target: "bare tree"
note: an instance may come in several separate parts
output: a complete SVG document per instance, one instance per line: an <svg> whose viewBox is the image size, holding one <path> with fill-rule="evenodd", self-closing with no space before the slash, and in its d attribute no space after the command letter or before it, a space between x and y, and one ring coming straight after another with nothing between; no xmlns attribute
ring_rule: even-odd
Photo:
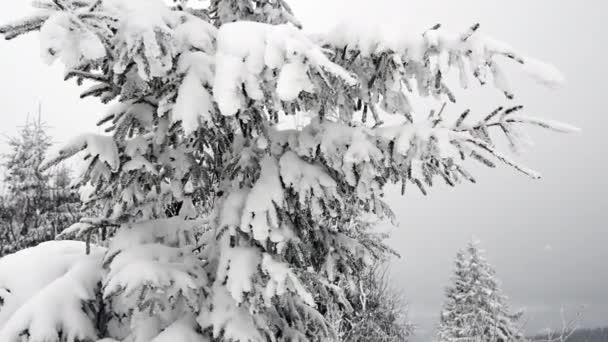
<svg viewBox="0 0 608 342"><path fill-rule="evenodd" d="M561 328L558 330L549 329L545 334L531 338L530 341L537 342L565 342L569 340L575 332L579 329L579 325L581 320L584 308L581 307L572 317L568 317L563 306L560 310Z"/></svg>

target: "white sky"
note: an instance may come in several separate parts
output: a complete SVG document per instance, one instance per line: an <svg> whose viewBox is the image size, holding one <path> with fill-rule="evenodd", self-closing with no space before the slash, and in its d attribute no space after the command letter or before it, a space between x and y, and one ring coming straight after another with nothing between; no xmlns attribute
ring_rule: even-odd
<svg viewBox="0 0 608 342"><path fill-rule="evenodd" d="M544 172L544 179L532 181L506 168L490 171L475 167L478 185L463 185L455 189L436 187L426 199L413 190L403 197L389 189L389 199L402 224L394 233L391 243L404 257L392 264L394 283L406 292L412 307L412 317L420 325L421 335L433 328L443 299L443 288L450 279L453 255L473 234L481 239L490 261L494 264L514 307L527 307L530 332L558 324L559 306L564 305L574 311L579 304L587 304L584 322L585 326L608 325L608 212L607 190L604 129L608 124L605 112L606 74L605 56L608 44L603 23L608 6L604 0L573 1L535 0L492 1L488 0L359 0L291 0L294 9L309 31L326 31L341 20L353 20L367 24L377 22L392 30L421 32L437 23L454 30L462 30L477 22L481 22L483 31L508 42L536 57L553 62L566 74L569 83L560 90L550 91L537 85L513 68L512 80L517 96L516 103L525 105L529 114L569 122L583 128L582 135L561 136L534 130L530 131L538 144L522 157L529 165ZM51 125L55 142L63 142L79 132L97 130L93 124L103 112L103 107L94 100L81 101L76 86L62 81L62 68L58 65L49 67L40 62L36 34L10 42L0 41L0 134L13 134L28 112L35 112L38 100L44 104L44 119ZM449 109L458 114L465 105L483 114L505 103L504 97L492 89L476 89L460 99L459 105ZM26 1L0 0L0 23L27 13Z"/></svg>

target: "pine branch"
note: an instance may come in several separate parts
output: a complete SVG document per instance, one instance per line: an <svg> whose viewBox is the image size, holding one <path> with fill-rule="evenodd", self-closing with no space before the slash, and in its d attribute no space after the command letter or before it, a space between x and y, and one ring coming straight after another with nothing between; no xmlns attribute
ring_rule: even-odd
<svg viewBox="0 0 608 342"><path fill-rule="evenodd" d="M44 23L49 17L48 15L42 15L38 16L34 16L1 26L0 27L0 34L4 35L6 40L11 40L29 32L36 31L40 29Z"/></svg>
<svg viewBox="0 0 608 342"><path fill-rule="evenodd" d="M74 77L86 79L95 81L108 84L110 83L110 79L109 76L105 76L101 74L94 74L89 72L78 70L69 70L71 71L67 72L64 78L64 82Z"/></svg>
<svg viewBox="0 0 608 342"><path fill-rule="evenodd" d="M487 152L491 154L502 162L510 166L528 176L534 179L540 179L541 175L537 172L533 170L519 164L513 161L509 158L505 156L501 153L497 151L491 146L485 142L479 139L467 138L465 141L478 147Z"/></svg>

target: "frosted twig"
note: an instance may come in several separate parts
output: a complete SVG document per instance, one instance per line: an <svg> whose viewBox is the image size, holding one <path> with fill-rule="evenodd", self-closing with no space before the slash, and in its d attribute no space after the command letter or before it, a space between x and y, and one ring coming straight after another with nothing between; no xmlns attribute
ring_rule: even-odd
<svg viewBox="0 0 608 342"><path fill-rule="evenodd" d="M110 81L108 77L103 75L95 74L88 72L77 70L71 70L65 74L64 80L68 80L73 77L83 78L100 82L107 83Z"/></svg>
<svg viewBox="0 0 608 342"><path fill-rule="evenodd" d="M534 179L539 179L542 177L538 172L521 165L500 153L491 146L485 142L479 139L467 138L465 141L474 145L488 152L494 156L502 162L510 166Z"/></svg>

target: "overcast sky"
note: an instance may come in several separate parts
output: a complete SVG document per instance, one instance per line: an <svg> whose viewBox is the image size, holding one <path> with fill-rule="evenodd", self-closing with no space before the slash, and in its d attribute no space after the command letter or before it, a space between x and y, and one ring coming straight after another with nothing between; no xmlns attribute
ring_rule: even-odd
<svg viewBox="0 0 608 342"><path fill-rule="evenodd" d="M420 325L421 340L435 325L443 298L443 289L449 282L454 254L474 235L480 239L490 262L494 265L514 308L527 308L528 326L530 333L559 323L559 307L564 306L573 313L579 305L585 305L584 326L608 325L608 235L607 164L605 158L607 115L604 110L608 91L605 81L607 74L606 63L607 41L603 24L608 5L604 0L573 1L537 0L492 1L488 0L375 0L291 0L295 10L309 31L325 31L343 19L364 22L381 22L387 29L423 31L437 23L454 30L462 30L479 21L483 31L508 42L531 55L552 62L564 72L569 82L559 90L547 90L520 74L516 67L508 68L517 97L514 103L525 105L529 114L568 122L583 128L582 134L560 135L532 129L530 133L537 143L530 151L519 157L530 166L543 172L543 180L533 181L507 168L492 170L472 167L479 179L477 185L462 185L454 189L438 186L425 198L412 190L402 198L395 189L389 189L389 199L402 225L394 231L390 242L403 256L392 264L394 283L405 292L411 304L412 319ZM0 42L0 133L13 134L28 112L35 112L37 100L43 103L45 120L53 127L51 131L57 143L64 142L78 132L96 130L94 122L103 112L103 107L94 100L80 101L76 86L62 82L62 66L49 67L40 62L36 35L10 42ZM447 109L455 114L468 106L481 115L506 102L495 89L475 89L459 97L459 104ZM25 2L0 0L0 23L26 13ZM420 104L419 112L429 110Z"/></svg>

